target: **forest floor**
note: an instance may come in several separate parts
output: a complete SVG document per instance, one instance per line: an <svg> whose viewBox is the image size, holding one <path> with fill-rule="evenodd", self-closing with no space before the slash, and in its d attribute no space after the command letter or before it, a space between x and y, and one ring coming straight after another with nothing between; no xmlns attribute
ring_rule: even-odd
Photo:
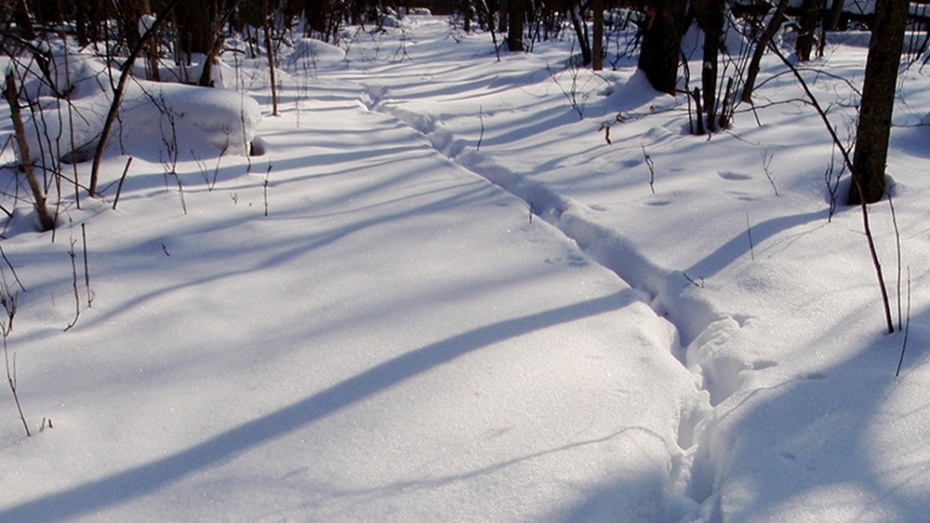
<svg viewBox="0 0 930 523"><path fill-rule="evenodd" d="M268 74L261 59L226 58L222 82L253 96L265 118L256 126L263 156L187 154L223 111L246 115L246 97L225 95L201 107L189 96L176 112L181 155L173 167L150 120L124 118L125 145L112 147L104 161L101 198L59 196L60 226L54 234L35 232L29 202L19 202L3 236L5 289L17 299L15 323L6 343L21 405L33 435L27 438L11 395L0 403L0 521L562 521L567 522L926 521L930 510L930 292L930 211L927 207L930 81L916 65L903 71L889 163L893 199L869 208L898 333L888 335L859 208L841 205L848 186L829 135L777 58L767 57L754 107L738 106L731 130L707 136L690 134L688 100L653 92L628 56L610 55L611 70L595 73L574 65L570 38L537 43L532 52L496 55L488 33L464 34L444 17L415 16L390 29L350 28L341 47L300 39L281 57L278 116L272 116ZM851 33L832 35L825 56L801 70L840 131L852 128L868 38ZM16 171L6 168L1 182L12 195ZM116 206L117 185L131 154L133 160ZM908 347L900 377L894 375L905 342Z"/></svg>

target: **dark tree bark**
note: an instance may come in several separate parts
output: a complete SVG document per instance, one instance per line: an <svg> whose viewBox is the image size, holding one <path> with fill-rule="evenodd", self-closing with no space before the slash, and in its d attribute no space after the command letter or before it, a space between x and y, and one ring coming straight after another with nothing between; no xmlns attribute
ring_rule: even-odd
<svg viewBox="0 0 930 523"><path fill-rule="evenodd" d="M506 34L508 27L508 23L509 5L511 2L511 0L499 0L499 3L497 11L498 13L498 17L497 24L498 22L497 31L500 34Z"/></svg>
<svg viewBox="0 0 930 523"><path fill-rule="evenodd" d="M354 4L348 4L340 0L337 5L336 0L304 0L300 4L307 21L306 32L307 36L316 36L325 41L333 43L337 42L340 29L345 17L354 16L361 17L362 7L356 8Z"/></svg>
<svg viewBox="0 0 930 523"><path fill-rule="evenodd" d="M327 33L328 25L327 21L328 15L327 3L323 1L322 5L314 0L308 0L305 5L305 13L307 20L308 28L311 33L316 33L323 36Z"/></svg>
<svg viewBox="0 0 930 523"><path fill-rule="evenodd" d="M363 21L365 15L369 8L368 3L364 0L354 0L351 4L350 15L351 21L353 25L360 25Z"/></svg>
<svg viewBox="0 0 930 523"><path fill-rule="evenodd" d="M677 84L677 73L686 13L687 0L667 0L652 3L647 9L647 17L644 28L638 67L644 71L651 84L656 90L670 94L674 94Z"/></svg>
<svg viewBox="0 0 930 523"><path fill-rule="evenodd" d="M100 42L104 37L107 20L111 18L110 8L111 4L102 0L84 0L79 7L75 9L75 26L77 38L79 43L82 47L92 43Z"/></svg>
<svg viewBox="0 0 930 523"><path fill-rule="evenodd" d="M506 4L508 25L507 42L508 50L512 52L524 51L523 39L524 35L525 15L526 9L525 0L508 0Z"/></svg>
<svg viewBox="0 0 930 523"><path fill-rule="evenodd" d="M582 65L586 66L590 64L593 59L591 45L588 37L587 26L583 17L583 13L582 0L567 0L566 6L579 46L582 56Z"/></svg>
<svg viewBox="0 0 930 523"><path fill-rule="evenodd" d="M208 55L213 48L214 22L220 9L217 0L182 1L178 6L176 14L177 28L180 38L182 51L189 55L194 53Z"/></svg>
<svg viewBox="0 0 930 523"><path fill-rule="evenodd" d="M703 12L698 14L699 23L704 32L702 78L703 102L707 120L707 127L712 133L718 129L717 116L717 100L718 60L723 32L723 27L725 4L725 0L708 0L703 7Z"/></svg>
<svg viewBox="0 0 930 523"><path fill-rule="evenodd" d="M463 23L463 30L468 34L471 30L471 24L473 16L474 16L473 9L469 2L463 0L460 5L461 12L464 20Z"/></svg>
<svg viewBox="0 0 930 523"><path fill-rule="evenodd" d="M30 8L34 16L36 21L40 26L47 27L51 25L58 25L66 20L65 7L61 0L41 0L43 1L30 0L31 4Z"/></svg>
<svg viewBox="0 0 930 523"><path fill-rule="evenodd" d="M149 80L156 81L160 81L159 64L159 56L157 36L153 34L147 40L144 45L144 50L146 61L146 71ZM140 0L139 5L143 14L155 15L149 0ZM138 29L138 18L135 25Z"/></svg>
<svg viewBox="0 0 930 523"><path fill-rule="evenodd" d="M593 20L593 27L592 70L599 71L603 69L604 53L604 0L592 0L591 5Z"/></svg>
<svg viewBox="0 0 930 523"><path fill-rule="evenodd" d="M240 3L240 0L228 0L223 4L216 4L217 9L222 8L222 12L216 13L216 17L211 24L211 45L205 57L201 75L198 81L198 85L206 87L213 87L213 67L216 63L225 43L224 29ZM267 0L264 4L265 11L268 11ZM266 39L268 31L266 28Z"/></svg>
<svg viewBox="0 0 930 523"><path fill-rule="evenodd" d="M26 40L32 40L36 38L36 34L33 25L32 16L28 5L25 0L16 0L13 12L13 17L19 30L21 36Z"/></svg>
<svg viewBox="0 0 930 523"><path fill-rule="evenodd" d="M750 102L755 83L760 69L761 60L769 44L778 31L784 19L784 14L788 6L789 0L780 0L775 12L766 27L760 35L749 64L747 68L747 72L741 97L742 102Z"/></svg>
<svg viewBox="0 0 930 523"><path fill-rule="evenodd" d="M40 222L41 231L48 231L55 228L55 221L49 212L46 205L46 199L35 173L26 136L25 128L21 114L18 97L19 92L16 86L16 78L14 73L11 69L6 77L6 83L3 94L11 109L11 116L14 126L14 134L21 157L23 170L26 175L28 184L33 194L35 208Z"/></svg>
<svg viewBox="0 0 930 523"><path fill-rule="evenodd" d="M141 41L130 53L122 66L118 82L113 91L113 98L103 124L100 136L95 151L88 188L89 197L95 197L97 193L97 185L99 177L99 170L110 132L115 121L134 62L142 50ZM143 37L147 37L156 32L166 19L170 17L181 0L170 0Z"/></svg>
<svg viewBox="0 0 930 523"><path fill-rule="evenodd" d="M796 45L798 60L809 62L816 38L816 30L819 18L820 10L823 5L823 0L804 0L801 9L801 14L799 20L799 32Z"/></svg>
<svg viewBox="0 0 930 523"><path fill-rule="evenodd" d="M75 12L75 31L77 40L80 46L83 47L87 46L90 42L90 38L88 28L90 24L89 20L88 9L77 9Z"/></svg>
<svg viewBox="0 0 930 523"><path fill-rule="evenodd" d="M864 80L853 162L853 181L848 200L849 204L874 203L881 199L885 191L885 170L896 87L909 4L908 0L877 0L875 8L875 23L873 27Z"/></svg>
<svg viewBox="0 0 930 523"><path fill-rule="evenodd" d="M828 31L834 31L838 29L842 17L842 13L844 6L844 0L833 0L831 7L830 12L825 21L825 29Z"/></svg>
<svg viewBox="0 0 930 523"><path fill-rule="evenodd" d="M278 103L276 77L275 68L275 50L272 38L271 23L270 17L265 19L264 28L265 44L269 66L272 100L273 107L272 116L276 117L279 116L278 109Z"/></svg>

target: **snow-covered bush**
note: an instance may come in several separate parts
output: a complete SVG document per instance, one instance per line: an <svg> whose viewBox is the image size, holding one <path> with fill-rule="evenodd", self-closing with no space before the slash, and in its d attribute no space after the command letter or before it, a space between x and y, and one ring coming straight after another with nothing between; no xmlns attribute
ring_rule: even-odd
<svg viewBox="0 0 930 523"><path fill-rule="evenodd" d="M302 72L303 66L307 65L313 68L318 68L331 66L345 61L346 57L346 53L344 49L313 38L301 38L295 42L293 50L283 62L288 69L293 72Z"/></svg>
<svg viewBox="0 0 930 523"><path fill-rule="evenodd" d="M119 123L114 128L108 148L133 156L158 160L163 153L161 137L173 124L180 153L184 156L192 151L199 157L216 156L220 154L247 155L261 117L260 107L254 99L226 89L200 87L175 83L158 83L134 78L128 85L120 109ZM55 161L62 157L69 161L87 160L100 138L105 116L112 102L109 74L102 59L87 54L59 52L55 54L52 66L54 87L28 66L18 74L27 79L22 96L37 109L26 123L27 134L32 160ZM68 93L68 97L55 96L55 92Z"/></svg>

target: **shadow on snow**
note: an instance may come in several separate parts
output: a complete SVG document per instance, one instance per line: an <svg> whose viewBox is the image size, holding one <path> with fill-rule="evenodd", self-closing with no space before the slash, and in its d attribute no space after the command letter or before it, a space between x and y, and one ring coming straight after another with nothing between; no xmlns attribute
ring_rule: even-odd
<svg viewBox="0 0 930 523"><path fill-rule="evenodd" d="M205 468L225 462L250 449L329 416L429 370L496 343L558 324L570 322L625 307L634 301L633 293L625 291L588 301L487 325L428 345L385 362L294 404L243 424L174 455L63 491L26 502L0 512L0 521L63 521L123 503L152 492Z"/></svg>

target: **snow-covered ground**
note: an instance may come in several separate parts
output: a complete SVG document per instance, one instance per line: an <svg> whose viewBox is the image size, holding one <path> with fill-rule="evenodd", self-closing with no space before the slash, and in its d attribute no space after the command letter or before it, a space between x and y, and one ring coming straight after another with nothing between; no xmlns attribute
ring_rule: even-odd
<svg viewBox="0 0 930 523"><path fill-rule="evenodd" d="M909 323L903 371L894 377L905 334L886 335L881 300L857 209L840 205L832 220L826 174L833 150L823 126L777 58L765 62L755 108L738 107L733 130L708 137L688 134L687 100L654 93L628 57L600 74L569 66L570 40L537 43L533 53L495 56L488 34L462 34L440 17L418 16L385 31L351 30L342 49L304 39L281 59L280 117L273 117L264 63L227 59L224 85L248 89L265 114L259 125L251 100L231 92L214 99L174 86L153 97L154 87L139 83L128 103L147 117L122 119L128 140L104 158L100 199L63 197L57 233L34 233L27 203L20 203L5 228L3 274L19 305L8 343L23 409L34 434L27 439L8 388L0 410L0 521L305 521L920 522L930 515L930 351L930 231L926 209L930 95L927 76L916 66L903 74L890 160L901 260L887 201L869 209L896 320ZM859 35L838 35L805 74L843 135L852 120L866 52ZM145 106L158 100L177 104L179 184L163 149L164 129ZM256 126L266 154L249 158L216 142L215 137L247 138ZM113 205L128 154L134 157L115 211ZM12 194L13 170L4 170L3 187ZM89 289L83 267L85 233Z"/></svg>

